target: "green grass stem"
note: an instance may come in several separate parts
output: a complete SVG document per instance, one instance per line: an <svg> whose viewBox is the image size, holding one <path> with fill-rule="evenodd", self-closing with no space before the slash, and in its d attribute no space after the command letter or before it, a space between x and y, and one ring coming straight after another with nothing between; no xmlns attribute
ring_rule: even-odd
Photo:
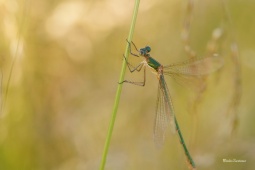
<svg viewBox="0 0 255 170"><path fill-rule="evenodd" d="M105 143L104 149L100 166L100 170L104 170L106 162L108 152L111 138L113 130L117 112L120 98L121 93L122 89L122 84L118 84L118 87L116 93L114 104L112 112L112 116L110 122L108 131ZM128 37L128 42L131 42L133 36L135 25L138 12L140 0L136 0L135 3L132 20ZM126 64L125 60L123 60L122 67L120 75L119 82L122 82L124 79L126 68ZM125 57L128 58L129 54L129 44L127 43L125 51Z"/></svg>

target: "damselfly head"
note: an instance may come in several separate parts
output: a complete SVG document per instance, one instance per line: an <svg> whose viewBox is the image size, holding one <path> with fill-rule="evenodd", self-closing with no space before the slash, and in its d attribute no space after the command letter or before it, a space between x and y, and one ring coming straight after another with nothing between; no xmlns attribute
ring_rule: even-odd
<svg viewBox="0 0 255 170"><path fill-rule="evenodd" d="M151 50L152 49L148 46L145 47L147 53L149 53Z"/></svg>
<svg viewBox="0 0 255 170"><path fill-rule="evenodd" d="M141 48L140 50L140 54L143 55L145 55L151 51L151 48L148 46L144 47L146 48Z"/></svg>

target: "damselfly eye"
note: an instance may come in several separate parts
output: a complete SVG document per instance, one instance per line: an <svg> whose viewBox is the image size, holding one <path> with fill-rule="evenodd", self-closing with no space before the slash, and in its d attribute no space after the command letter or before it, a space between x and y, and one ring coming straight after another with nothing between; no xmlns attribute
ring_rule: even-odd
<svg viewBox="0 0 255 170"><path fill-rule="evenodd" d="M140 50L140 54L144 56L144 55L148 55L148 54L151 50L152 49L148 46L144 47L146 48L141 48Z"/></svg>
<svg viewBox="0 0 255 170"><path fill-rule="evenodd" d="M148 46L146 46L145 49L148 54L151 50L152 49Z"/></svg>

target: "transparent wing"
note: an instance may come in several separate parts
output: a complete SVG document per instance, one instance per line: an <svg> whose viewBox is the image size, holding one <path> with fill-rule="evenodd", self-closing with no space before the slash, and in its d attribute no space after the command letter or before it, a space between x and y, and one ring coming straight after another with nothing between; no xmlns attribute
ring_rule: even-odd
<svg viewBox="0 0 255 170"><path fill-rule="evenodd" d="M199 93L205 89L206 87L206 83L204 77L204 76L209 74L220 69L223 65L223 60L220 56L216 55L212 55L214 56L203 58L194 58L181 63L165 66L164 67L164 74L170 76L175 79L177 83L194 91Z"/></svg>
<svg viewBox="0 0 255 170"><path fill-rule="evenodd" d="M203 89L205 89L206 85L206 83L205 78L204 80L202 76L193 76L187 75L176 73L165 73L165 75L168 75L172 77L170 78L173 78L178 85L179 83L179 85L189 89L192 90L197 93L201 91Z"/></svg>
<svg viewBox="0 0 255 170"><path fill-rule="evenodd" d="M167 128L169 125L170 124L173 128L174 129L175 128L174 119L174 111L172 103L167 86L163 75L160 75L159 79L158 92L157 101L156 112L156 116L154 126L154 140L157 147L161 147L163 145L165 137L165 133Z"/></svg>
<svg viewBox="0 0 255 170"><path fill-rule="evenodd" d="M218 55L215 54L215 55L209 57L201 58L194 58L181 63L170 65L164 66L164 74L178 74L194 76L200 76L209 74L216 71L222 67L224 62L222 58Z"/></svg>

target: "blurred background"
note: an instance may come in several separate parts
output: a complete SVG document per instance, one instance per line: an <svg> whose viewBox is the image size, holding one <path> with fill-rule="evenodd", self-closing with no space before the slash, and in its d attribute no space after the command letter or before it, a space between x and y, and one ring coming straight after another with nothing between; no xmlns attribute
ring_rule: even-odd
<svg viewBox="0 0 255 170"><path fill-rule="evenodd" d="M134 1L126 0L122 1L114 0L102 1L88 0L46 0L42 1L20 0L0 0L0 38L1 98L0 129L0 170L93 170L99 168L117 87L134 5ZM213 44L217 46L217 51L226 61L222 69L206 78L207 87L204 92L198 94L167 77L167 81L181 129L187 145L196 163L197 169L216 170L246 170L255 169L255 107L254 103L255 89L255 42L254 38L255 22L254 12L255 1L251 0L241 1L237 0L225 1L226 11L221 0L211 1L195 0L192 14L187 10L188 0L141 1L133 40L138 48L150 45L152 49L151 55L165 65L186 60L190 57L185 51L181 36L184 21L191 16L190 38L188 42L199 58L211 54L208 45L215 29L222 30L222 37ZM167 135L165 144L160 150L155 147L153 139L153 131L157 91L157 78L148 72L146 86L142 87L124 83L117 116L106 164L106 170L135 170L146 169L151 170L188 169L183 151L176 134ZM127 69L126 80L141 81L144 75L137 73L130 74ZM222 159L233 160L245 160L245 163L224 163ZM235 54L230 47L233 42L237 43L239 50ZM130 57L130 62L134 65L143 59ZM234 57L240 53L240 63Z"/></svg>

